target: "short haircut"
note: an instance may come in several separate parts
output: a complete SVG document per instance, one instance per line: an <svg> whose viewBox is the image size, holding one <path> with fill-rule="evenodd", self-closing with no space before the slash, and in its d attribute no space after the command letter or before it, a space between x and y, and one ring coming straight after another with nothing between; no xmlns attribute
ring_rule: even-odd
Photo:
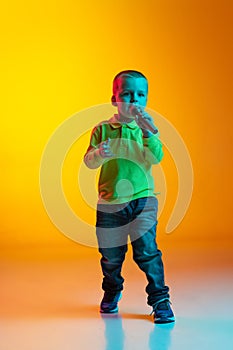
<svg viewBox="0 0 233 350"><path fill-rule="evenodd" d="M118 89L118 79L122 77L129 77L140 78L144 78L147 82L147 78L141 72L134 70L125 70L120 72L114 77L113 82L113 92L114 96L115 94Z"/></svg>

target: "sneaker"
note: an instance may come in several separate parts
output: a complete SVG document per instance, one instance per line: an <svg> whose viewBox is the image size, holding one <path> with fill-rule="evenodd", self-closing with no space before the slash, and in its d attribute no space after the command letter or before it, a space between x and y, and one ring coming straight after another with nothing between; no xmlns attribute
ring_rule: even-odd
<svg viewBox="0 0 233 350"><path fill-rule="evenodd" d="M104 296L101 302L100 307L100 312L103 313L117 313L118 311L118 302L121 298L122 297L122 293L120 292L106 292L105 290Z"/></svg>
<svg viewBox="0 0 233 350"><path fill-rule="evenodd" d="M172 303L168 300L170 299L165 298L167 299L163 299L157 302L153 305L153 309L152 313L154 317L154 323L160 324L174 322L175 320L175 318L172 310L170 304Z"/></svg>

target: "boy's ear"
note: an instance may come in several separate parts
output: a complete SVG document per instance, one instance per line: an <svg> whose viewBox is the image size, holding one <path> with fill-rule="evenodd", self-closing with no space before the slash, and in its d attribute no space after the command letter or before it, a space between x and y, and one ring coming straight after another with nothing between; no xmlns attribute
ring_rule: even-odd
<svg viewBox="0 0 233 350"><path fill-rule="evenodd" d="M111 101L113 106L117 106L116 97L114 95L111 97Z"/></svg>

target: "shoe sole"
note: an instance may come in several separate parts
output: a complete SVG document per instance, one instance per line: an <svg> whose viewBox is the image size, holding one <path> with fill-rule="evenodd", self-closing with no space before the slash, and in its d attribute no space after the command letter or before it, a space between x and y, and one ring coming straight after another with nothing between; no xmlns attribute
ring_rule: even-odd
<svg viewBox="0 0 233 350"><path fill-rule="evenodd" d="M100 313L110 314L114 313L118 313L118 307L112 310L106 310L100 309Z"/></svg>
<svg viewBox="0 0 233 350"><path fill-rule="evenodd" d="M173 317L164 319L163 318L159 319L155 319L154 322L156 324L163 324L175 322L175 318Z"/></svg>

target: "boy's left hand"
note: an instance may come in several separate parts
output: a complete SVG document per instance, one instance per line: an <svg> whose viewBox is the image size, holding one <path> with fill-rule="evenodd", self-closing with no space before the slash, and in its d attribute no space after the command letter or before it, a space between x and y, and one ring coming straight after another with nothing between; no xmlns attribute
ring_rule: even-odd
<svg viewBox="0 0 233 350"><path fill-rule="evenodd" d="M154 124L153 119L150 115L141 108L139 106L138 111L138 113L135 118L135 120L140 128L142 129L143 135L145 137L149 137L153 135L155 133L149 130L154 130L152 129L156 130L156 128Z"/></svg>

